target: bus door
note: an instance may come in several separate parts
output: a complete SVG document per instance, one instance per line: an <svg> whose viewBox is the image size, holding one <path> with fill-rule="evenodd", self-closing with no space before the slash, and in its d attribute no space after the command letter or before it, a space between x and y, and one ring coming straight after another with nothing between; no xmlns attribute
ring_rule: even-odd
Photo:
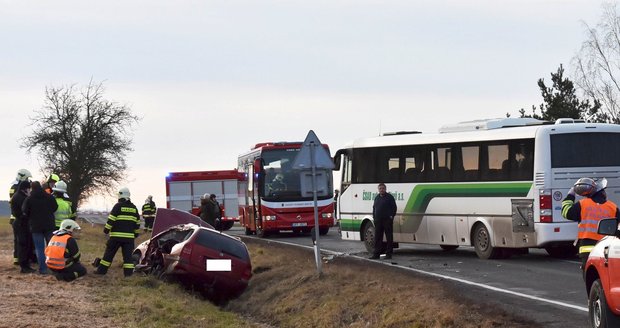
<svg viewBox="0 0 620 328"><path fill-rule="evenodd" d="M360 229L359 225L354 222L361 222L355 219L354 221L353 212L354 197L357 196L361 197L361 195L354 195L355 191L350 189L352 174L352 151L349 149L338 150L334 158L335 164L335 170L340 170L341 174L340 181L340 193L336 200L336 217L341 233L341 237L344 239L352 239L355 232L359 233Z"/></svg>

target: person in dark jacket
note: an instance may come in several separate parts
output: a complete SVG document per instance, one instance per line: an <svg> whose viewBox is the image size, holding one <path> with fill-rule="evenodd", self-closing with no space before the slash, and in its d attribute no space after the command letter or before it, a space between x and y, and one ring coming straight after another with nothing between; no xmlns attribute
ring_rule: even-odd
<svg viewBox="0 0 620 328"><path fill-rule="evenodd" d="M31 183L31 192L22 205L22 211L24 216L28 217L31 232L39 266L39 274L48 274L45 262L45 248L51 239L53 231L55 230L55 218L54 213L57 209L58 205L54 197L43 190L40 182L35 181Z"/></svg>
<svg viewBox="0 0 620 328"><path fill-rule="evenodd" d="M123 257L123 270L125 278L131 276L135 267L133 262L132 255L134 248L134 240L138 235L140 231L140 216L137 207L130 201L130 190L126 187L121 187L118 192L118 201L110 212L107 223L104 228L104 233L109 234L109 238L106 244L106 248L102 259L95 259L94 265L98 267L94 274L104 275L106 274L118 249L121 248Z"/></svg>
<svg viewBox="0 0 620 328"><path fill-rule="evenodd" d="M385 259L391 259L393 250L393 221L396 214L397 208L395 200L393 196L386 192L386 186L383 182L378 185L379 194L375 197L373 207L373 219L375 228L374 243L375 247L371 259L379 259L382 248L383 235L385 232L386 240Z"/></svg>
<svg viewBox="0 0 620 328"><path fill-rule="evenodd" d="M219 226L218 222L221 220L221 209L218 202L216 200L216 194L204 194L201 198L201 205L199 215L203 221L207 223L213 227L217 229Z"/></svg>
<svg viewBox="0 0 620 328"><path fill-rule="evenodd" d="M9 195L9 203L15 193L18 189L21 182L25 181L29 182L32 175L29 170L25 169L20 169L17 173L16 178L13 182L10 188ZM17 235L15 229L13 228L14 243L13 260L13 265L19 265L19 261L18 257L19 251L19 245L17 239ZM15 219L12 213L9 219L9 222L12 226Z"/></svg>
<svg viewBox="0 0 620 328"><path fill-rule="evenodd" d="M10 203L11 207L11 212L15 219L13 223L13 227L18 246L18 253L17 255L21 273L31 273L37 271L30 267L30 257L33 251L32 238L30 230L28 217L23 215L22 206L30 192L31 185L29 181L21 181L18 185Z"/></svg>

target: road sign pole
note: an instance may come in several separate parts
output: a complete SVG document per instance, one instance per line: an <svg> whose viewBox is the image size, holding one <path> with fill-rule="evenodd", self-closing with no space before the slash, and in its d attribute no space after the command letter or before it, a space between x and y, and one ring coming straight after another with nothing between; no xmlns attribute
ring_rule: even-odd
<svg viewBox="0 0 620 328"><path fill-rule="evenodd" d="M322 272L321 267L321 258L319 242L319 231L318 212L317 189L316 172L315 153L315 149L318 145L312 142L310 149L311 164L312 174L312 183L314 211L314 225L315 243L314 247L315 255L315 260L317 268L317 272L320 277Z"/></svg>

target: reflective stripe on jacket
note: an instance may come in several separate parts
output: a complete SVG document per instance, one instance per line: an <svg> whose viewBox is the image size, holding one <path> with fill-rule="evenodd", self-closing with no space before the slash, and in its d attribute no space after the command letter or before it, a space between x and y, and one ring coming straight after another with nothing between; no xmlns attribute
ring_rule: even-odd
<svg viewBox="0 0 620 328"><path fill-rule="evenodd" d="M586 198L579 201L581 208L581 220L578 226L578 239L585 239L600 240L605 236L597 234L598 224L601 219L608 218L614 218L616 215L617 207L613 202L607 201L601 204L594 202L591 198Z"/></svg>
<svg viewBox="0 0 620 328"><path fill-rule="evenodd" d="M59 229L60 227L61 222L66 219L69 219L73 217L71 208L71 204L64 199L59 197L56 200L58 207L56 211L54 212L56 229Z"/></svg>
<svg viewBox="0 0 620 328"><path fill-rule="evenodd" d="M68 239L72 236L69 234L64 234L59 236L54 234L45 250L46 260L46 264L50 269L57 270L62 270L68 265L67 260L64 255L66 251Z"/></svg>

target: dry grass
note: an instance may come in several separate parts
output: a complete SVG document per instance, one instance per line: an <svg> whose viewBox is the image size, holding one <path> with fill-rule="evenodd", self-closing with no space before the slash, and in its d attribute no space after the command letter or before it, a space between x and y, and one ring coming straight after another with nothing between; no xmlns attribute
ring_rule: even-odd
<svg viewBox="0 0 620 328"><path fill-rule="evenodd" d="M163 283L151 277L136 276L126 279L122 277L120 251L116 256L108 275L102 277L94 275L88 263L103 253L105 241L101 226L84 225L79 241L85 263L89 271L87 276L70 283L58 282L52 276L23 275L11 264L12 238L10 227L4 218L0 218L0 302L1 313L0 327L42 327L49 328L74 327L324 327L537 327L537 325L512 316L494 308L473 304L460 298L436 280L417 276L392 268L355 259L337 258L323 264L323 277L317 276L312 252L278 245L267 241L246 241L251 252L254 275L246 292L238 299L231 301L222 309L174 284Z"/></svg>
<svg viewBox="0 0 620 328"><path fill-rule="evenodd" d="M355 259L337 258L323 264L323 276L318 278L312 252L301 249L285 248L274 243L248 240L255 273L246 292L227 306L228 310L239 312L271 325L279 327L487 327L537 327L534 323L509 315L498 309L477 305L456 296L447 288L435 280L406 273L398 269Z"/></svg>

